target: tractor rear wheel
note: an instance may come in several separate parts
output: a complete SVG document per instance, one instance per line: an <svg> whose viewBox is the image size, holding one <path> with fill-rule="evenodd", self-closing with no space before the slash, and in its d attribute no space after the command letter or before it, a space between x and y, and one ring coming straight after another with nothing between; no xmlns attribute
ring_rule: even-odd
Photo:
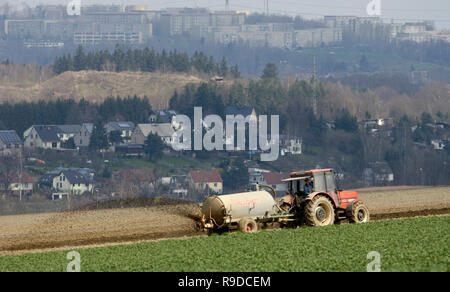
<svg viewBox="0 0 450 292"><path fill-rule="evenodd" d="M246 233L250 233L257 232L259 228L258 229L258 225L255 220L254 220L250 218L244 218L246 219L242 219L239 223L239 228L241 232Z"/></svg>
<svg viewBox="0 0 450 292"><path fill-rule="evenodd" d="M305 207L305 221L306 225L313 226L323 226L330 225L334 224L335 214L333 205L330 200L326 197L322 195L317 195L312 200L308 201Z"/></svg>
<svg viewBox="0 0 450 292"><path fill-rule="evenodd" d="M349 219L350 223L365 223L369 221L370 220L370 216L369 211L366 205L362 202L358 202L353 205L352 209L352 213Z"/></svg>

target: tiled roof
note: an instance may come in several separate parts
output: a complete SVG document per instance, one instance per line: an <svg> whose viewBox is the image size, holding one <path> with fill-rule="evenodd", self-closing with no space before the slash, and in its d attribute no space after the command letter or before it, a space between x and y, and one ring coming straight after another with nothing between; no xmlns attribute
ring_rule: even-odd
<svg viewBox="0 0 450 292"><path fill-rule="evenodd" d="M176 116L176 112L173 110L159 110L155 112L158 117L158 122L161 123L171 123L172 121L173 116Z"/></svg>
<svg viewBox="0 0 450 292"><path fill-rule="evenodd" d="M58 127L63 133L68 134L75 134L79 133L80 129L81 129L81 125L58 125Z"/></svg>
<svg viewBox="0 0 450 292"><path fill-rule="evenodd" d="M219 172L216 170L204 171L194 170L189 173L189 175L192 179L194 183L200 183L219 182L223 182Z"/></svg>
<svg viewBox="0 0 450 292"><path fill-rule="evenodd" d="M132 122L110 122L105 125L114 129L120 131L127 130L134 130L135 126L136 125Z"/></svg>
<svg viewBox="0 0 450 292"><path fill-rule="evenodd" d="M82 168L61 168L59 167L52 171L45 174L40 178L38 183L42 185L46 185L51 186L53 183L53 179L58 176L62 173L67 177L70 183L94 183L94 178L90 174L94 174L94 170L90 169Z"/></svg>
<svg viewBox="0 0 450 292"><path fill-rule="evenodd" d="M79 184L77 183L84 184L89 184L93 183L93 178L87 173L80 170L71 169L67 170L61 171L71 184Z"/></svg>
<svg viewBox="0 0 450 292"><path fill-rule="evenodd" d="M38 135L44 143L45 142L59 142L60 140L58 134L63 133L61 129L57 126L47 125L37 125L32 127L36 128L35 129Z"/></svg>
<svg viewBox="0 0 450 292"><path fill-rule="evenodd" d="M290 177L290 173L274 172L268 172L262 174L267 184L272 185L274 185L282 183L282 180Z"/></svg>
<svg viewBox="0 0 450 292"><path fill-rule="evenodd" d="M0 141L1 141L6 144L13 143L21 143L21 139L20 138L17 134L16 131L0 131Z"/></svg>
<svg viewBox="0 0 450 292"><path fill-rule="evenodd" d="M151 133L155 133L159 135L157 136L164 137L171 137L175 132L171 124L169 123L163 123L159 124L138 124L138 126L145 137L146 137Z"/></svg>
<svg viewBox="0 0 450 292"><path fill-rule="evenodd" d="M21 181L20 178L19 174L17 172L13 172L8 175L8 180L10 184L15 183L20 183L20 181L23 183L34 183L34 179L30 176L28 172L24 171L22 173L22 177ZM5 181L5 177L4 173L0 173L0 183L4 183Z"/></svg>

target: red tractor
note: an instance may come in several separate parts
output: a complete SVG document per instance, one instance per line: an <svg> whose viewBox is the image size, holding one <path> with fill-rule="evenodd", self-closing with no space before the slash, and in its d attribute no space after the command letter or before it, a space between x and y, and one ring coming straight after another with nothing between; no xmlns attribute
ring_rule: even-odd
<svg viewBox="0 0 450 292"><path fill-rule="evenodd" d="M288 190L287 195L283 198L285 210L290 210L301 223L312 226L323 226L337 223L343 219L348 219L352 223L363 223L369 221L369 211L366 205L358 200L358 193L351 191L344 191L339 189L336 180L336 176L333 169L315 169L306 171L292 172L289 179L284 180L288 185Z"/></svg>
<svg viewBox="0 0 450 292"><path fill-rule="evenodd" d="M263 185L257 185L256 190L250 192L207 197L202 205L202 212L196 219L196 229L210 232L224 230L239 229L243 232L255 232L270 225L277 224L281 227L295 227L303 225L316 226L323 226L337 223L344 218L353 223L363 223L369 221L369 210L363 203L359 201L357 192L345 191L340 190L337 185L334 171L330 168L305 171L293 172L288 179L284 180L289 186L285 196L279 198L273 186ZM265 190L263 188L269 189L272 194Z"/></svg>

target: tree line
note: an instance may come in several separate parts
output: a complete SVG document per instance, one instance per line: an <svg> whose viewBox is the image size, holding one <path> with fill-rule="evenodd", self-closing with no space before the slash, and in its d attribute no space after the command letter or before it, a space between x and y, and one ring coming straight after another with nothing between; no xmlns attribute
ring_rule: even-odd
<svg viewBox="0 0 450 292"><path fill-rule="evenodd" d="M82 99L78 102L72 99L51 101L24 102L13 104L8 103L0 104L0 129L16 130L19 135L22 135L24 131L33 125L51 125L93 123L99 120L104 122L107 121L124 120L136 123L145 123L152 112L152 108L147 97L140 98L136 96L120 97L119 96L106 98L102 103L95 104Z"/></svg>
<svg viewBox="0 0 450 292"><path fill-rule="evenodd" d="M181 72L188 73L195 71L212 75L228 76L229 74L235 78L239 78L240 74L238 65L230 66L224 56L219 63L211 56L207 56L202 52L196 52L190 57L185 53L179 53L176 49L168 51L164 49L159 53L153 48L147 47L143 49L130 49L126 50L117 44L112 54L109 50L91 51L86 53L82 46L78 47L74 55L68 54L56 58L53 64L53 69L56 74L60 74L67 71L95 70L98 71L111 71L120 72L124 71L161 72Z"/></svg>
<svg viewBox="0 0 450 292"><path fill-rule="evenodd" d="M230 86L212 83L188 84L180 91L175 91L169 103L170 108L188 116L193 116L193 107L202 107L204 115L215 114L225 118L225 111L227 106L249 106L254 108L258 114L273 115L280 115L280 131L299 137L308 137L310 141L319 144L320 138L318 134L324 132L327 127L327 121L320 111L314 111L314 97L320 103L327 93L322 84L317 81L304 81L296 80L288 86L279 80L276 66L272 63L268 63L265 68L259 80L251 80L247 83L235 82ZM336 122L336 128L348 132L356 132L358 128L357 118L350 113L348 109L338 107L331 116Z"/></svg>
<svg viewBox="0 0 450 292"><path fill-rule="evenodd" d="M433 150L430 144L432 139L445 138L445 133L438 130L432 131L426 124L434 124L434 115L424 112L419 119L413 116L408 116L403 112L387 130L382 130L375 134L359 124L356 113L365 107L360 107L358 101L353 105L345 90L343 95L328 91L334 88L315 80L307 81L295 80L289 83L278 79L276 67L268 63L260 79L243 82L236 82L230 86L211 83L204 83L197 85L187 85L180 91L175 92L170 101L170 107L191 117L194 106L201 106L204 114L218 114L224 118L225 107L233 105L250 106L256 109L257 114L276 115L280 116L280 133L292 136L302 137L304 153L326 162L333 159L352 178L361 179L361 174L370 162L386 161L393 170L396 184L446 184L450 178L447 172L442 173L442 167L446 167L445 161L450 165L448 153L450 146L444 151ZM359 119L379 118L377 112L365 110L365 117L359 114ZM362 94L351 98L366 98L366 93L355 90L352 94ZM445 121L445 115L438 112L436 116ZM197 157L209 157L209 153L199 153ZM419 126L413 133L413 126ZM348 183L355 186L355 180ZM434 166L441 165L440 169ZM425 144L420 146L417 142Z"/></svg>

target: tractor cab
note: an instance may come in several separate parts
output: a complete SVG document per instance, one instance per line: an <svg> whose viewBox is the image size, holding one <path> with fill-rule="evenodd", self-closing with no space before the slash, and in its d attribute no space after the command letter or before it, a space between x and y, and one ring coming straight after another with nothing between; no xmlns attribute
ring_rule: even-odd
<svg viewBox="0 0 450 292"><path fill-rule="evenodd" d="M337 184L335 173L333 169L315 169L311 170L292 172L290 178L283 180L288 186L288 196L292 196L293 207L297 207L297 211L309 213L309 225L325 225L332 223L334 216L336 220L348 218L352 222L367 222L369 217L368 209L363 203L358 201L358 193L353 191L346 191L340 190Z"/></svg>
<svg viewBox="0 0 450 292"><path fill-rule="evenodd" d="M282 181L288 183L288 187L289 193L293 195L306 196L310 195L314 193L321 192L336 195L336 200L338 189L335 174L333 169L316 169L312 170L293 172L290 174L291 178L289 178Z"/></svg>
<svg viewBox="0 0 450 292"><path fill-rule="evenodd" d="M301 201L310 200L317 195L323 195L329 198L335 208L347 208L348 199L352 199L357 200L357 192L347 192L341 191L338 187L335 173L333 169L315 169L311 170L292 172L289 178L284 180L288 185L289 194Z"/></svg>
<svg viewBox="0 0 450 292"><path fill-rule="evenodd" d="M286 179L282 182L286 182L287 184L288 193L292 195L302 196L306 196L311 193L314 192L314 177L312 176L304 176L302 177L298 177Z"/></svg>

